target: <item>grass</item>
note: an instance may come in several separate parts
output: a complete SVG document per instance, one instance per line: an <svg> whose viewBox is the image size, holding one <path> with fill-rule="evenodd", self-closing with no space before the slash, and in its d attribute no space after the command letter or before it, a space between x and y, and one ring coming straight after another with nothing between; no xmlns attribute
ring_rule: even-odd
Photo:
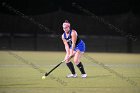
<svg viewBox="0 0 140 93"><path fill-rule="evenodd" d="M68 69L65 64L63 64L54 71L44 80L41 79L41 78L43 74L38 71L37 69L41 69L45 71L49 71L51 69L57 64L62 61L65 54L64 52L50 52L44 51L46 52L25 51L0 51L0 93L116 93L120 92L135 93L140 93L140 54L136 54L114 53L85 53L85 55L87 55L93 58L97 61L105 65L109 69L102 68L104 67L100 65L95 63L95 62L84 57L82 57L81 61L82 61L85 67L86 73L87 71L88 77L86 78L82 78L80 77L80 73L77 67L75 66L76 71L78 75L78 78L66 78L66 74L70 73ZM112 70L120 75L122 76L120 77L115 74L116 73L111 73L108 69ZM24 61L19 59L19 57L22 58L28 62L30 64L26 64L23 62ZM33 68L30 63L31 63L38 67L39 68ZM17 55L18 57L13 56L13 54ZM136 86L132 83L135 82Z"/></svg>

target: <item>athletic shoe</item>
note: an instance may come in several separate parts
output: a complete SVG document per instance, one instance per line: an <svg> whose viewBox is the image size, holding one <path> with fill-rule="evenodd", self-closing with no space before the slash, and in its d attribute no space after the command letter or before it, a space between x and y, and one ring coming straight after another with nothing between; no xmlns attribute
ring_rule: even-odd
<svg viewBox="0 0 140 93"><path fill-rule="evenodd" d="M87 74L82 74L81 76L82 78L86 78L87 76Z"/></svg>
<svg viewBox="0 0 140 93"><path fill-rule="evenodd" d="M77 76L77 74L69 74L68 73L67 78L76 78Z"/></svg>

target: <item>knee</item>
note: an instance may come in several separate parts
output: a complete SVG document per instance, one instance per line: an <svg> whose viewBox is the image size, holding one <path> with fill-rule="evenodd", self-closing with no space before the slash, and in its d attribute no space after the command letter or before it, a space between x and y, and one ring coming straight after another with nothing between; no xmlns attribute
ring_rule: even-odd
<svg viewBox="0 0 140 93"><path fill-rule="evenodd" d="M65 63L69 63L70 61L71 60L66 60Z"/></svg>
<svg viewBox="0 0 140 93"><path fill-rule="evenodd" d="M79 62L79 59L74 59L74 62L76 65L79 64L80 60Z"/></svg>

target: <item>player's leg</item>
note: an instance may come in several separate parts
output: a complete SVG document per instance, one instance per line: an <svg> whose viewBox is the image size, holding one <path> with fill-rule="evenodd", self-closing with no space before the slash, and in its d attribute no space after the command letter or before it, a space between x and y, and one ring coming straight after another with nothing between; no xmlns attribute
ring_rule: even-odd
<svg viewBox="0 0 140 93"><path fill-rule="evenodd" d="M80 60L81 57L83 53L78 50L77 51L74 57L74 62L77 66L79 69L81 73L81 77L83 78L87 77L87 75L84 69L84 67L81 61Z"/></svg>
<svg viewBox="0 0 140 93"><path fill-rule="evenodd" d="M73 64L69 59L65 61L67 66L71 72L72 73L67 75L68 78L73 77L77 77L77 74L75 73L75 69ZM65 59L66 57L66 60L69 56L70 55L66 55Z"/></svg>

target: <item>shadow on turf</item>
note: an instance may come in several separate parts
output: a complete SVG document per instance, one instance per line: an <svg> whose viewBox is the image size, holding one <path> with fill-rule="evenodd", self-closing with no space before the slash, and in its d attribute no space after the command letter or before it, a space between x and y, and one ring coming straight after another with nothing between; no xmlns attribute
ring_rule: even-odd
<svg viewBox="0 0 140 93"><path fill-rule="evenodd" d="M97 75L95 76L89 76L86 78L96 78L109 77L113 75Z"/></svg>

